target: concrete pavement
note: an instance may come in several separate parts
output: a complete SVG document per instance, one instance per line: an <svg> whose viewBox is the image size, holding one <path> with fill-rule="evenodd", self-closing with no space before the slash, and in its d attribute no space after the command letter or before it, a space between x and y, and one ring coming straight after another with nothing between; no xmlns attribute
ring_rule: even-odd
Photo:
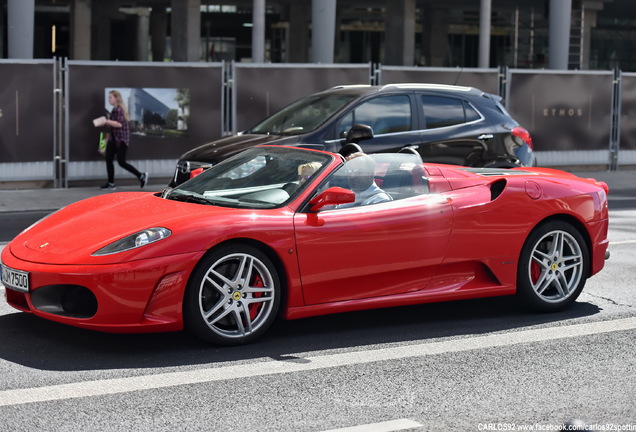
<svg viewBox="0 0 636 432"><path fill-rule="evenodd" d="M148 184L143 190L138 186L119 186L114 190L102 190L97 186L85 187L53 188L23 189L17 190L0 190L0 213L5 212L51 211L57 210L71 203L95 196L112 193L121 192L136 192L140 191L155 192L162 191L166 185Z"/></svg>

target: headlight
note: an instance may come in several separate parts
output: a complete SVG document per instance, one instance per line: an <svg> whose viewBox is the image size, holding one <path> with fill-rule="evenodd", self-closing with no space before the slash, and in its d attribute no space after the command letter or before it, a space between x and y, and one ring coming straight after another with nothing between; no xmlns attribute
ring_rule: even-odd
<svg viewBox="0 0 636 432"><path fill-rule="evenodd" d="M135 233L112 243L93 253L92 256L100 256L113 254L129 250L147 245L171 236L171 231L166 228L158 227L154 227L146 230Z"/></svg>

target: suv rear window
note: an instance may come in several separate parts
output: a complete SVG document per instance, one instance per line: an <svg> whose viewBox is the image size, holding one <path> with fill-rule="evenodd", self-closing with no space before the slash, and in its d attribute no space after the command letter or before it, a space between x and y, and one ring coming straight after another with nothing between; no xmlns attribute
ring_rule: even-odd
<svg viewBox="0 0 636 432"><path fill-rule="evenodd" d="M459 99L436 96L422 96L421 98L427 129L441 128L469 122L481 119L480 114L469 104Z"/></svg>

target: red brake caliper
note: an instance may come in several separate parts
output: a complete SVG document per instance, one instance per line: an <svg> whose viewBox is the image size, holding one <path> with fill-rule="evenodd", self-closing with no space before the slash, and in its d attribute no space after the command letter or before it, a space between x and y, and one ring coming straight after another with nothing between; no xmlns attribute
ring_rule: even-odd
<svg viewBox="0 0 636 432"><path fill-rule="evenodd" d="M254 320L263 304L259 303L254 303L249 305L250 319ZM260 275L256 274L252 281L251 286L256 287L264 287L264 284ZM257 298L262 296L262 293L253 293L253 297Z"/></svg>
<svg viewBox="0 0 636 432"><path fill-rule="evenodd" d="M541 269L539 265L533 260L531 263L530 273L532 282L534 285L538 281L541 275Z"/></svg>

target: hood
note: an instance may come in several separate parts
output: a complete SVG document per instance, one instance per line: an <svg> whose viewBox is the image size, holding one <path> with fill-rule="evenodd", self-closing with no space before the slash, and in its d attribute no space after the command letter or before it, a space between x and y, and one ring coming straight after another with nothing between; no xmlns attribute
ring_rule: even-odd
<svg viewBox="0 0 636 432"><path fill-rule="evenodd" d="M296 143L300 140L299 136L261 135L251 134L241 134L223 138L197 147L183 154L179 160L192 160L200 162L207 162L215 164L239 152L252 147L263 144L291 145Z"/></svg>
<svg viewBox="0 0 636 432"><path fill-rule="evenodd" d="M11 252L17 257L27 261L51 264L84 263L105 263L147 258L151 246L107 256L95 257L90 255L105 246L124 237L152 227L165 227L172 231L174 235L157 243L168 242L182 226L195 224L203 219L198 215L204 215L208 221L210 215L219 216L220 220L231 212L236 213L236 209L231 209L165 200L152 193L128 193L109 194L81 201L59 210L17 236L9 245ZM189 243L190 250L184 250L183 245L176 246L172 241L169 255L197 250L194 242Z"/></svg>

